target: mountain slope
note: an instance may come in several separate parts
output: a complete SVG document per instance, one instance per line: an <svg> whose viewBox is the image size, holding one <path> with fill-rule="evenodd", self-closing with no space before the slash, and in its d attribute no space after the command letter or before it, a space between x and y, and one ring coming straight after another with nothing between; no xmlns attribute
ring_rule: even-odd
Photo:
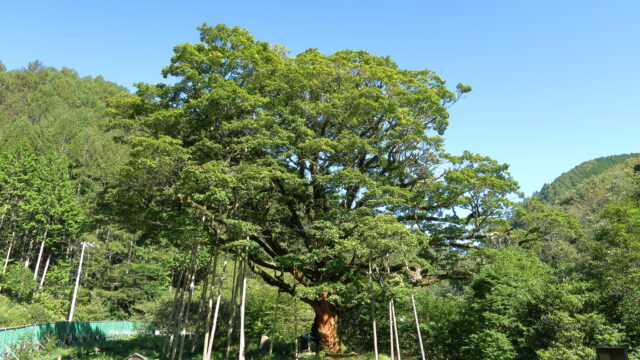
<svg viewBox="0 0 640 360"><path fill-rule="evenodd" d="M545 203L552 204L559 202L586 181L609 171L617 167L618 165L636 161L640 162L640 153L634 153L603 157L587 161L582 163L561 175L549 184L545 184L539 192L532 196ZM617 169L617 172L622 169Z"/></svg>

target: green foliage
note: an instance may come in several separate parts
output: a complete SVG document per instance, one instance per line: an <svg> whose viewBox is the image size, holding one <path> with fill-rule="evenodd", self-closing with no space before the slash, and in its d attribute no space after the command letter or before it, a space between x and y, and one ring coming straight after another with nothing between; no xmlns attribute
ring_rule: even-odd
<svg viewBox="0 0 640 360"><path fill-rule="evenodd" d="M1 276L1 284L5 291L11 294L13 298L21 302L25 302L31 300L33 293L38 286L37 282L32 279L32 272L27 268L16 264L9 266L6 273Z"/></svg>
<svg viewBox="0 0 640 360"><path fill-rule="evenodd" d="M320 310L338 315L367 303L371 297L367 273L370 263L381 269L380 280L385 286L376 286L374 298L381 299L397 294L431 270L453 267L464 249L482 244L505 226L517 185L507 172L508 166L476 154L449 155L443 150L443 135L449 123L448 107L471 88L459 84L456 93L447 89L444 81L430 70L402 70L390 58L371 55L365 51L344 50L326 56L313 48L291 57L282 47L255 40L245 29L203 25L200 29L200 43L176 45L170 64L162 72L176 80L173 84L138 84L136 94L121 95L108 101L112 127L130 135L122 140L132 148L130 162L121 169L118 182L104 194L110 215L131 229L142 230L142 238L166 237L176 248L191 249L201 237L230 251L247 248L252 271L266 282ZM399 271L407 261L420 267L412 278Z"/></svg>
<svg viewBox="0 0 640 360"><path fill-rule="evenodd" d="M464 329L461 351L464 359L484 359L488 358L515 359L559 358L563 356L573 359L584 359L585 354L589 353L593 354L593 347L603 344L620 344L625 337L600 314L590 312L585 300L589 297L580 294L580 289L563 283L556 283L549 268L539 261L533 254L518 248L509 248L485 254L489 263L482 268L470 286L471 294L466 298L467 306L460 322Z"/></svg>
<svg viewBox="0 0 640 360"><path fill-rule="evenodd" d="M247 322L248 336L254 339L259 339L261 335L266 335L270 337L271 341L289 343L293 343L300 334L308 332L312 323L313 315L309 308L286 293L280 293L272 287L265 286L257 281L250 281L248 285L249 289L247 300L247 309L246 316Z"/></svg>
<svg viewBox="0 0 640 360"><path fill-rule="evenodd" d="M313 48L292 56L284 48L255 40L245 29L203 25L199 44L179 44L163 74L175 80L170 84L139 84L135 95L99 77L80 78L73 70L48 68L36 61L23 70L7 71L0 63L0 250L10 266L0 274L0 326L65 320L79 258L79 241L96 244L86 250L75 316L77 320L137 319L156 322L170 329L172 302L192 249L199 248L188 328L194 331L212 248L235 255L247 252L251 271L247 303L247 335L251 353L262 334L276 342L276 359L289 357L293 338L309 331L316 315L307 305L338 315L346 349L367 353L353 359L372 358L372 305L376 315L380 351L389 352L387 301L395 299L403 358L419 357L410 297L415 295L428 358L435 360L534 359L590 359L595 345L629 346L635 357L640 352L640 207L638 203L638 153L586 161L544 187L539 194L516 205L517 185L508 173L508 166L476 154L449 155L443 147L449 107L471 88L461 84L452 92L432 70L403 70L388 57L376 57L364 51L345 50L326 55ZM140 337L128 343L114 341L100 358L121 358L137 350L158 358L161 339ZM231 275L224 284L220 325L229 321ZM21 358L49 356L48 352L21 354ZM46 279L42 279L46 259L50 260ZM88 347L69 350L88 354Z"/></svg>
<svg viewBox="0 0 640 360"><path fill-rule="evenodd" d="M18 326L21 325L63 320L56 312L55 304L52 304L41 298L36 298L33 304L19 304L4 296L0 296L0 327Z"/></svg>
<svg viewBox="0 0 640 360"><path fill-rule="evenodd" d="M607 207L601 215L604 222L599 228L591 245L591 259L586 275L594 286L593 292L596 300L597 310L601 311L611 321L622 325L625 332L635 347L640 346L639 328L640 318L640 307L636 300L640 293L640 283L638 275L640 271L639 263L640 259L640 207L634 202L625 202Z"/></svg>

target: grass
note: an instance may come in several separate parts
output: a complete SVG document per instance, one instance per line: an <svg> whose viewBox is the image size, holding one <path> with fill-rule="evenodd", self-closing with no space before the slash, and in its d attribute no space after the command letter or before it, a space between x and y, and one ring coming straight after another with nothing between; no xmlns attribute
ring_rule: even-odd
<svg viewBox="0 0 640 360"><path fill-rule="evenodd" d="M141 335L128 338L112 339L96 345L56 346L52 344L42 351L20 354L20 360L38 359L43 360L54 360L60 357L65 360L80 359L105 360L122 360L136 352L152 360L159 360L164 343L164 337ZM311 354L299 357L302 360L363 360L374 359L373 354L352 354L335 355ZM246 355L247 360L255 359L276 360L290 360L294 358L289 349L283 348L284 354L276 354L269 356L256 349L248 351ZM186 351L183 360L201 360L202 355L198 353L190 354ZM213 359L224 359L224 353L213 354ZM188 350L189 346L187 342L184 349ZM236 358L235 351L231 358Z"/></svg>

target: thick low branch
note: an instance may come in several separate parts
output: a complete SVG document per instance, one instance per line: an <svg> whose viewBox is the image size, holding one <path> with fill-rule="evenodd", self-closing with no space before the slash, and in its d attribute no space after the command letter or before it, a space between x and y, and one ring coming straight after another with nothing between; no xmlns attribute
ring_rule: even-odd
<svg viewBox="0 0 640 360"><path fill-rule="evenodd" d="M277 287L281 291L285 292L295 297L295 292L292 286L288 284L282 280L274 277L262 269L257 266L255 262L252 259L249 263L250 269L257 275L261 277L267 284Z"/></svg>

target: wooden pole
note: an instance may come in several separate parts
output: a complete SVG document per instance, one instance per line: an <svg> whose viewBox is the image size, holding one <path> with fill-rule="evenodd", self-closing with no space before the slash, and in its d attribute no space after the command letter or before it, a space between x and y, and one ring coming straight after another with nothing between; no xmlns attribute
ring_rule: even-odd
<svg viewBox="0 0 640 360"><path fill-rule="evenodd" d="M69 313L68 320L69 322L73 321L74 309L75 311L75 305L77 297L77 293L80 279L85 250L86 244L86 242L82 242L81 255L78 268L75 285L72 298L70 311Z"/></svg>
<svg viewBox="0 0 640 360"><path fill-rule="evenodd" d="M391 360L395 360L395 349L394 332L393 319L392 304L392 300L390 300L389 303L389 324L390 340L390 344Z"/></svg>
<svg viewBox="0 0 640 360"><path fill-rule="evenodd" d="M245 358L245 310L246 298L247 282L246 271L248 259L245 258L243 271L242 282L241 304L240 311L240 330L239 353L238 360L244 360ZM246 258L246 252L245 255Z"/></svg>
<svg viewBox="0 0 640 360"><path fill-rule="evenodd" d="M191 271L191 275L189 288L188 297L187 301L185 305L186 309L185 310L181 333L180 343L178 355L178 360L182 360L184 347L184 343L186 335L186 332L189 320L190 306L192 299L195 287L195 281L197 266L194 260ZM195 254L194 258L196 258L199 251L199 244L195 250Z"/></svg>
<svg viewBox="0 0 640 360"><path fill-rule="evenodd" d="M174 298L172 304L172 308L169 317L169 324L172 326L174 320L177 313L178 297L182 288L182 284L186 273L186 269L179 269L178 279L177 286L175 290ZM166 338L164 344L162 354L168 357L172 344L173 338L173 334L171 331ZM167 330L173 330L171 328Z"/></svg>
<svg viewBox="0 0 640 360"><path fill-rule="evenodd" d="M231 338L233 334L233 328L234 328L237 311L237 296L239 291L240 281L241 275L240 266L242 266L242 259L239 260L239 265L237 270L237 274L233 283L233 287L231 303L231 315L228 322L227 339L226 343L226 347L225 360L228 360L231 350Z"/></svg>
<svg viewBox="0 0 640 360"><path fill-rule="evenodd" d="M210 360L211 356L212 348L215 337L217 323L220 306L221 300L222 290L224 282L226 271L227 263L227 256L225 253L225 256L217 293L217 296L211 329L209 336L209 340L206 348L205 349L205 355L202 360Z"/></svg>
<svg viewBox="0 0 640 360"><path fill-rule="evenodd" d="M375 360L379 360L378 347L377 332L376 317L375 310L373 284L371 258L369 261L369 287L371 306L372 327L373 331L373 340Z"/></svg>
<svg viewBox="0 0 640 360"><path fill-rule="evenodd" d="M208 340L208 331L212 310L212 304L214 285L217 266L217 247L214 252L210 256L207 269L206 274L202 288L198 309L198 316L194 327L195 331L191 343L191 353L195 352L197 339L202 334L205 345ZM200 330L202 321L204 324L204 333ZM213 271L212 271L211 262L213 258ZM211 278L211 286L208 285ZM211 291L209 291L209 287L211 287Z"/></svg>
<svg viewBox="0 0 640 360"><path fill-rule="evenodd" d="M414 320L416 325L416 329L421 353L421 360L426 360L426 356L422 337L420 327L418 314L414 295L412 293L411 295L411 299L414 316ZM405 255L405 265L408 272L410 271L408 263Z"/></svg>
<svg viewBox="0 0 640 360"><path fill-rule="evenodd" d="M296 299L296 285L295 280L293 285L294 293L294 294L292 298L293 305L294 325L294 359L297 360L299 359L299 350L298 323L298 317Z"/></svg>
<svg viewBox="0 0 640 360"><path fill-rule="evenodd" d="M195 266L196 251L192 251L191 256L190 264L187 270L187 274L183 288L181 290L181 295L179 299L179 308L180 310L174 326L172 342L170 359L174 360L177 355L178 345L179 341L176 341L179 335L182 340L184 335L180 330L182 322L184 318L185 310L186 312L185 306L189 305L185 301L185 292L187 283L190 283Z"/></svg>
<svg viewBox="0 0 640 360"><path fill-rule="evenodd" d="M411 298L415 321L418 339L419 344L421 352L421 358L422 360L426 360L426 358L424 346L420 328L419 320L416 306L415 299L413 294L411 294Z"/></svg>
<svg viewBox="0 0 640 360"><path fill-rule="evenodd" d="M399 342L399 337L397 325L397 320L396 316L395 309L394 299L391 299L391 306L393 318L393 325L396 344L397 356L397 360L401 360L401 354Z"/></svg>

